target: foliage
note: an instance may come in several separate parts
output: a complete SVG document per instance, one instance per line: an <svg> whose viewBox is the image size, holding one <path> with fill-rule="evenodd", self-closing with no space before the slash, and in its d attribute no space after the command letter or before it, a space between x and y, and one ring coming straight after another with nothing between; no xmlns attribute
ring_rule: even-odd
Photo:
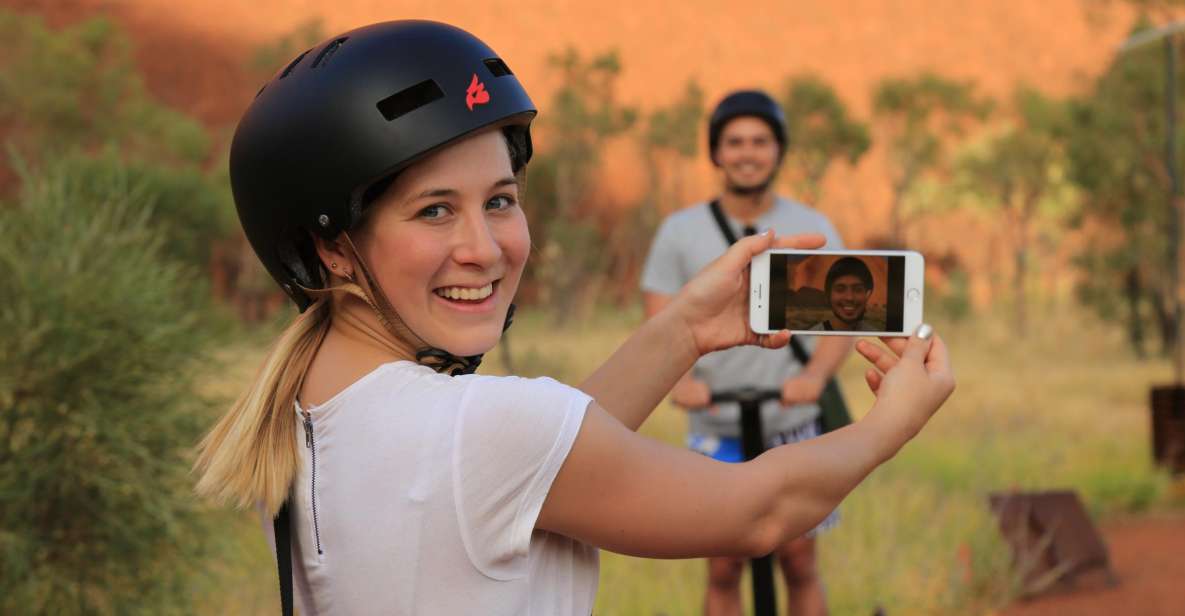
<svg viewBox="0 0 1185 616"><path fill-rule="evenodd" d="M319 18L313 18L299 24L292 30L278 37L274 40L255 49L247 67L253 71L266 76L278 72L289 62L295 58L301 53L327 38L324 29L323 21Z"/></svg>
<svg viewBox="0 0 1185 616"><path fill-rule="evenodd" d="M165 240L152 226L151 181L134 181L129 177L93 176L105 186L86 186L64 165L39 176L25 175L19 201L0 210L0 292L5 298L0 315L0 502L0 612L29 614L88 613L116 614L184 612L193 603L204 552L211 543L205 519L191 494L187 452L198 437L207 404L196 395L190 381L200 363L205 339L186 286L190 270L163 255Z"/></svg>
<svg viewBox="0 0 1185 616"><path fill-rule="evenodd" d="M1071 200L1066 194L1064 151L1061 136L1065 134L1066 115L1064 105L1046 98L1035 90L1021 88L1015 93L1012 118L1009 126L989 136L977 147L966 148L956 160L956 181L977 198L972 202L997 215L1013 254L1012 288L1016 309L1016 325L1022 334L1026 329L1026 285L1035 226L1043 218L1063 213Z"/></svg>
<svg viewBox="0 0 1185 616"><path fill-rule="evenodd" d="M923 73L913 78L888 78L879 83L873 94L873 116L887 143L892 189L889 242L898 246L903 245L905 228L905 202L911 189L920 178L945 166L950 142L965 135L972 124L985 118L992 108L989 101L979 98L970 82L955 81L932 73Z"/></svg>
<svg viewBox="0 0 1185 616"><path fill-rule="evenodd" d="M867 124L851 118L846 107L829 84L817 76L808 74L791 77L787 80L782 101L788 125L789 147L785 158L794 188L810 203L817 203L821 197L821 184L832 163L839 158L854 166L871 146L871 138Z"/></svg>
<svg viewBox="0 0 1185 616"><path fill-rule="evenodd" d="M655 150L670 150L681 158L690 159L697 155L699 148L699 128L704 116L704 93L702 87L693 79L686 83L681 97L669 106L655 109L649 116L643 142L649 148Z"/></svg>
<svg viewBox="0 0 1185 616"><path fill-rule="evenodd" d="M226 236L237 227L230 195L226 188L201 170L192 166L168 166L141 160L124 161L113 148L107 148L92 157L75 152L56 158L48 163L70 194L79 196L81 203L103 204L117 201L131 192L142 196L133 203L142 204L149 216L147 224L161 239L160 255L192 266L195 270L207 266L212 239Z"/></svg>
<svg viewBox="0 0 1185 616"><path fill-rule="evenodd" d="M209 140L199 123L154 101L147 92L131 56L129 41L111 22L100 18L88 20L58 31L49 30L41 18L0 10L0 35L6 42L6 52L0 62L0 130L6 135L9 146L34 159L57 152L116 144L123 153L161 162L196 163L208 156Z"/></svg>
<svg viewBox="0 0 1185 616"><path fill-rule="evenodd" d="M538 192L533 187L528 197L528 207L535 210L532 231L537 245L541 247L541 263L535 279L541 283L539 300L555 304L557 321L562 322L590 307L603 287L605 271L608 263L598 222L582 206L595 196L592 187L606 141L632 127L637 117L636 109L617 103L614 84L622 68L616 52L606 52L585 61L573 48L549 58L550 64L562 79L550 106L549 122L545 124L551 146L532 163L533 168L542 167L551 187ZM540 180L535 176L531 183L535 187Z"/></svg>
<svg viewBox="0 0 1185 616"><path fill-rule="evenodd" d="M1117 56L1089 93L1072 102L1068 145L1071 178L1084 190L1083 206L1078 223L1095 236L1077 260L1085 275L1079 291L1082 299L1103 314L1117 316L1126 312L1130 338L1138 352L1143 348L1143 323L1156 323L1163 353L1171 349L1177 334L1172 316L1174 291L1170 274L1176 257L1171 238L1175 223L1170 194L1170 182L1164 158L1167 134L1164 106L1164 51L1160 45L1149 45ZM1177 83L1185 83L1185 72L1178 61L1176 75ZM1178 123L1175 140L1182 144L1182 131Z"/></svg>

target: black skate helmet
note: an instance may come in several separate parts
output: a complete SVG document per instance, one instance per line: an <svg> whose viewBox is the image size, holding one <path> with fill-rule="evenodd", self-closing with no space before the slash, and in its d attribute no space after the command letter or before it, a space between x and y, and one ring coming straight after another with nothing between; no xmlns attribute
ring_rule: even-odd
<svg viewBox="0 0 1185 616"><path fill-rule="evenodd" d="M765 92L758 90L744 90L731 93L719 102L710 118L708 129L709 148L708 152L711 160L715 165L715 153L724 126L732 119L742 116L753 116L762 119L770 126L780 147L780 156L784 154L787 143L787 132L785 116L779 104Z"/></svg>
<svg viewBox="0 0 1185 616"><path fill-rule="evenodd" d="M358 225L375 185L429 153L486 127L501 127L510 145L512 166L517 173L532 155L529 125L537 111L525 90L503 60L483 42L459 28L436 22L411 20L372 24L331 38L300 54L264 85L239 122L230 151L230 176L237 212L248 240L267 270L303 312L313 300L301 287L318 290L326 285L310 233L330 239Z"/></svg>

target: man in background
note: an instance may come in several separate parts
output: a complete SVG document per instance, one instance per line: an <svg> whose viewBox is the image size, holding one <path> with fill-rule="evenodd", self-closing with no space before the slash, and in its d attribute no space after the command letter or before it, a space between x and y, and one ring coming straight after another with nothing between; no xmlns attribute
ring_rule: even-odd
<svg viewBox="0 0 1185 616"><path fill-rule="evenodd" d="M729 244L717 222L718 217L737 238L771 229L780 235L816 232L827 237L826 249L843 249L842 242L828 218L807 206L775 194L772 187L787 147L786 123L780 106L763 91L737 91L724 98L714 110L708 125L709 155L721 174L721 196L707 203L700 203L674 213L663 222L654 238L641 279L647 316L657 314L690 278L726 251ZM781 400L770 401L761 410L767 445L804 441L819 435L819 395L852 346L846 337L821 338L807 366L797 362L788 350L740 347L705 355L671 392L672 402L689 411L689 448L725 462L742 462L738 407L732 404L710 409L711 392L747 387L781 390ZM788 589L790 612L798 616L817 616L827 613L824 591L817 571L815 534L837 522L835 511L813 531L782 546L776 553ZM745 560L737 558L710 558L705 613L710 616L741 614L740 582Z"/></svg>

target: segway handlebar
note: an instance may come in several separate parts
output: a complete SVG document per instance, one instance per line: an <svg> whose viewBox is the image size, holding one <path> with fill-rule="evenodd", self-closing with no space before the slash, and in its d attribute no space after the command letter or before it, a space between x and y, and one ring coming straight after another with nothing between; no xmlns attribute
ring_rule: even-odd
<svg viewBox="0 0 1185 616"><path fill-rule="evenodd" d="M726 390L712 393L711 398L711 403L714 404L722 402L737 402L743 405L747 403L752 404L760 404L766 401L773 400L780 400L781 396L781 391L772 389L762 389L754 387L747 387L731 390Z"/></svg>

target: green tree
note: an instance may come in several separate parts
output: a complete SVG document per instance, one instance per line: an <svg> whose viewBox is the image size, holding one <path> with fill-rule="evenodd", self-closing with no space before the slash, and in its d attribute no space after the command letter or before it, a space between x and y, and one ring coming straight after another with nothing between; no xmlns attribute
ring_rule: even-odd
<svg viewBox="0 0 1185 616"><path fill-rule="evenodd" d="M607 263L603 235L595 218L584 206L592 195L591 187L601 161L601 153L607 141L631 128L638 116L634 108L620 105L616 99L615 88L621 65L616 52L609 51L585 61L573 48L549 58L550 65L560 76L560 84L553 97L548 118L544 125L551 147L542 155L555 189L539 193L529 202L547 222L535 237L543 247L540 255L539 276L543 286L541 299L552 306L558 323L582 314L598 296L602 287ZM545 203L538 196L552 196L553 202Z"/></svg>
<svg viewBox="0 0 1185 616"><path fill-rule="evenodd" d="M60 174L96 201L102 202L107 196L94 193L112 187L123 192L129 183L142 184L152 213L152 224L166 235L164 254L198 268L207 267L211 245L236 226L228 185L204 169L212 150L205 129L196 121L155 101L148 93L132 57L128 38L107 19L91 19L61 30L48 29L41 18L0 10L0 33L8 43L9 50L0 61L0 128L7 149L18 154L13 158L34 166L51 163L72 167ZM19 184L13 181L5 192L11 194Z"/></svg>
<svg viewBox="0 0 1185 616"><path fill-rule="evenodd" d="M5 134L8 145L32 160L68 150L89 150L115 143L124 155L153 161L197 164L209 155L209 139L199 123L157 102L148 94L131 55L130 43L120 30L105 19L90 19L58 31L50 30L41 18L0 9L0 35L6 42L6 52L0 59L0 133Z"/></svg>
<svg viewBox="0 0 1185 616"><path fill-rule="evenodd" d="M265 79L276 73L303 52L327 38L322 20L318 17L301 22L292 30L263 45L258 46L251 55L248 68Z"/></svg>
<svg viewBox="0 0 1185 616"><path fill-rule="evenodd" d="M122 182L99 189L84 187L56 164L39 176L24 174L20 198L0 210L0 293L6 298L0 310L0 521L0 613L23 614L99 613L104 614L189 613L212 540L207 517L191 495L188 456L209 406L195 394L192 379L202 361L206 339L188 289L188 268L162 256L165 239L153 226L148 185Z"/></svg>
<svg viewBox="0 0 1185 616"><path fill-rule="evenodd" d="M785 110L790 143L786 157L790 180L798 193L810 203L817 203L821 198L821 185L834 160L841 159L854 166L871 146L871 138L867 124L851 118L846 107L830 85L816 75L797 75L787 80L781 102Z"/></svg>
<svg viewBox="0 0 1185 616"><path fill-rule="evenodd" d="M1174 225L1174 209L1169 197L1170 181L1164 160L1166 127L1164 109L1164 54L1160 45L1152 45L1119 55L1097 80L1089 93L1073 101L1068 139L1071 176L1084 190L1080 222L1089 228L1106 228L1106 235L1090 242L1077 259L1085 274L1080 290L1082 299L1106 317L1117 317L1126 307L1129 336L1137 353L1143 353L1144 322L1156 323L1163 353L1170 353L1178 334L1173 316L1174 296L1171 274L1176 255L1172 251L1170 232ZM1185 83L1185 72L1177 62L1177 83ZM1178 144L1183 131L1178 123Z"/></svg>
<svg viewBox="0 0 1185 616"><path fill-rule="evenodd" d="M924 73L910 79L888 78L878 84L873 95L873 117L887 144L891 183L891 190L889 242L895 246L903 246L906 222L906 201L916 182L927 174L946 166L950 142L963 136L973 123L984 119L991 110L990 101L979 99L971 82L959 82L931 73Z"/></svg>
<svg viewBox="0 0 1185 616"><path fill-rule="evenodd" d="M1022 334L1027 330L1027 297L1026 290L1035 225L1040 217L1065 211L1067 204L1064 149L1061 137L1065 120L1064 106L1028 88L1020 88L1014 96L1013 120L1010 126L989 137L977 147L967 148L956 161L956 174L960 184L978 197L975 202L999 217L1010 245L1013 258L1012 292L1015 304L1016 325Z"/></svg>
<svg viewBox="0 0 1185 616"><path fill-rule="evenodd" d="M693 78L686 83L681 97L668 106L653 110L646 121L646 127L641 139L651 191L647 198L652 199L659 209L665 209L669 206L678 207L684 204L685 165L699 153L700 129L705 114L703 90ZM664 173L664 161L669 172ZM668 184L663 187L664 178Z"/></svg>
<svg viewBox="0 0 1185 616"><path fill-rule="evenodd" d="M637 299L637 283L648 248L663 214L683 205L686 168L699 152L700 130L705 113L703 89L693 80L688 80L679 99L666 106L649 112L639 138L646 175L646 190L641 203L625 212L608 238L609 276L613 284L613 296L619 306Z"/></svg>

